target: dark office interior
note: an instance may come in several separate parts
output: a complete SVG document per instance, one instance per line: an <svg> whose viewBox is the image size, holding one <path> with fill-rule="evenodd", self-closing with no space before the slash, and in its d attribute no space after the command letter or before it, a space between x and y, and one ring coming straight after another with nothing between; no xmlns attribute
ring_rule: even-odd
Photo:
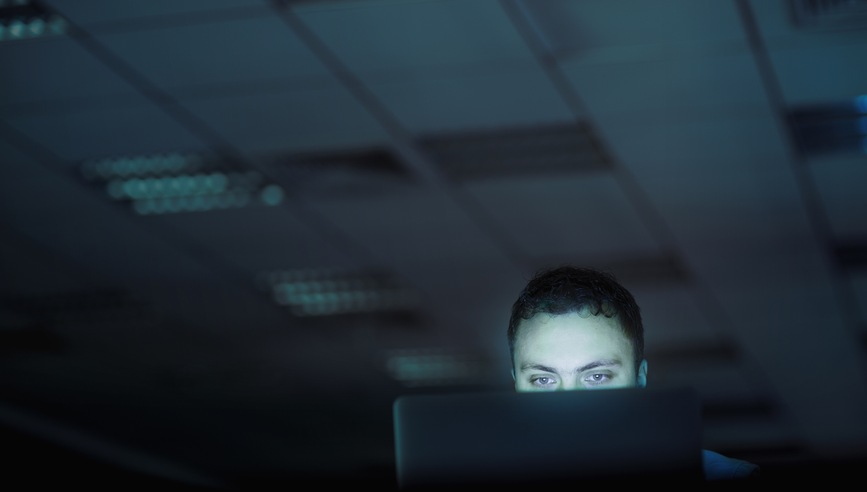
<svg viewBox="0 0 867 492"><path fill-rule="evenodd" d="M566 264L608 270L636 296L645 328L648 388L694 387L702 399L702 448L760 465L764 482L849 479L867 465L867 0L153 0L0 0L0 418L1 488L77 485L115 489L290 489L296 485L396 488L392 403L400 395L513 390L506 330L513 301L536 270Z"/></svg>

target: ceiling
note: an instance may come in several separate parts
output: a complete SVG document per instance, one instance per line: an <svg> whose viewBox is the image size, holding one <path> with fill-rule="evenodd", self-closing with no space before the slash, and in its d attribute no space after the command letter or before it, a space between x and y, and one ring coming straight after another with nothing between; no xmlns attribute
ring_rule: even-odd
<svg viewBox="0 0 867 492"><path fill-rule="evenodd" d="M867 273L863 253L867 238L866 153L805 154L786 116L801 106L844 104L867 92L867 24L797 23L793 2L748 0L580 1L443 0L276 2L261 0L169 0L138 2L55 0L38 4L68 21L66 34L0 42L0 315L2 412L4 423L30 429L72 428L128 451L140 468L185 480L228 483L276 476L393 473L391 402L402 393L510 388L505 331L512 302L536 269L567 263L608 268L632 291L643 311L651 387L694 385L705 400L704 447L765 465L863 456L867 449ZM208 154L258 174L285 193L279 204L164 214L141 214L81 175L83 162L163 153ZM412 311L398 315L298 316L275 302L259 281L263 272L323 269L384 273L418 294ZM598 154L596 163L461 174L432 149L455 142L476 150L483 140L496 158L530 152L553 134L575 128ZM393 368L397 356L470 361L448 377L400 378ZM353 156L372 152L393 160L373 171L353 165ZM842 251L854 251L855 261L840 261ZM292 164L306 159L305 175Z"/></svg>

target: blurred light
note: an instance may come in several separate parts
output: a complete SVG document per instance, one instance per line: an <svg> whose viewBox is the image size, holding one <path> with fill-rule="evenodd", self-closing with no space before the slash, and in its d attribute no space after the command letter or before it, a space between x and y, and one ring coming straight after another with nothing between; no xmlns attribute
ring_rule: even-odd
<svg viewBox="0 0 867 492"><path fill-rule="evenodd" d="M45 23L42 19L38 19L38 18L31 21L27 26L27 35L31 37L37 37L43 34L45 27Z"/></svg>
<svg viewBox="0 0 867 492"><path fill-rule="evenodd" d="M263 204L273 206L282 202L285 195L281 187L268 182L259 172L239 170L236 163L215 157L192 154L169 153L163 154L126 156L85 161L80 164L81 175L85 180L104 184L108 197L120 201L130 201L134 211L141 215L214 210L245 207L252 204L254 195L259 197Z"/></svg>
<svg viewBox="0 0 867 492"><path fill-rule="evenodd" d="M0 1L0 41L11 41L59 35L66 34L68 24L64 19L45 10L41 5L27 1Z"/></svg>
<svg viewBox="0 0 867 492"><path fill-rule="evenodd" d="M486 382L491 373L490 366L486 358L471 354L452 351L444 349L426 348L427 349L400 350L391 352L387 357L386 368L390 376L408 387L477 384Z"/></svg>
<svg viewBox="0 0 867 492"><path fill-rule="evenodd" d="M56 15L49 17L47 34L48 33L55 35L61 35L66 33L68 25L67 21L63 18L59 16Z"/></svg>
<svg viewBox="0 0 867 492"><path fill-rule="evenodd" d="M270 292L275 303L287 307L297 316L318 316L348 313L357 313L412 310L417 307L418 299L415 291L401 284L394 278L389 276L339 272L331 269L274 271L260 273L257 280L261 287Z"/></svg>
<svg viewBox="0 0 867 492"><path fill-rule="evenodd" d="M19 19L15 19L8 23L7 28L7 39L18 39L23 37L24 31L24 26L23 22Z"/></svg>
<svg viewBox="0 0 867 492"><path fill-rule="evenodd" d="M283 192L282 188L276 185L269 185L262 189L260 196L262 201L267 205L271 206L275 206L282 202L283 198Z"/></svg>
<svg viewBox="0 0 867 492"><path fill-rule="evenodd" d="M858 97L857 97L855 101L856 107L860 113L867 113L867 95L862 95Z"/></svg>

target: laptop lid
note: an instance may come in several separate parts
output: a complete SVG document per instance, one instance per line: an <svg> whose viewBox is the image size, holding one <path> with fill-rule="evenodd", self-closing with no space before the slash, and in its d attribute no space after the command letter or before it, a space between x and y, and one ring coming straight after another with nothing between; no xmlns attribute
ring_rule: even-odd
<svg viewBox="0 0 867 492"><path fill-rule="evenodd" d="M610 390L534 393L489 393L404 396L394 402L394 421L398 483L402 489L464 485L562 484L605 478L672 478L701 481L701 428L699 398L692 389L615 389Z"/></svg>

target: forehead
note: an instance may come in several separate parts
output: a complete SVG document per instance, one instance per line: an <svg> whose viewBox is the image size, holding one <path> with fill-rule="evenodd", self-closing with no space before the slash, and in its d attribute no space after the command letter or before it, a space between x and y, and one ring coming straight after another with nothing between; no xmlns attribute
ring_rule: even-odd
<svg viewBox="0 0 867 492"><path fill-rule="evenodd" d="M515 342L515 361L517 365L527 362L563 366L581 365L601 359L620 359L625 366L633 362L632 344L625 335L617 320L600 315L594 316L586 312L561 315L539 314L528 320L524 320L519 326Z"/></svg>

